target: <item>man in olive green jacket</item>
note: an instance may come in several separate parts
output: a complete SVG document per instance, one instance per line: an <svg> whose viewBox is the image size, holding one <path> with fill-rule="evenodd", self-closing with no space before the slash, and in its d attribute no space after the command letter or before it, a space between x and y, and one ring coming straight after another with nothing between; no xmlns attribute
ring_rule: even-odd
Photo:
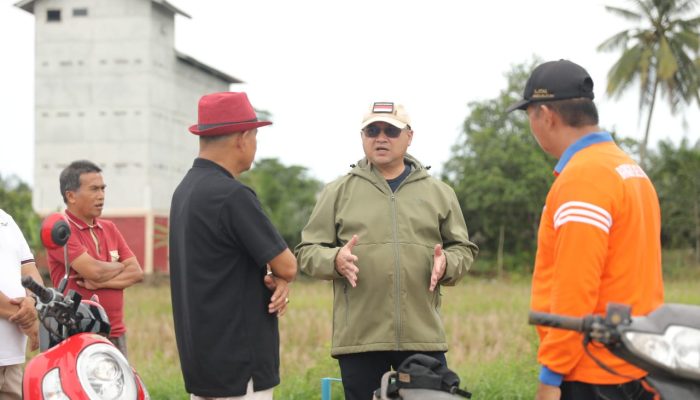
<svg viewBox="0 0 700 400"><path fill-rule="evenodd" d="M413 135L408 117L402 106L391 103L375 103L363 121L361 135L366 157L346 175L327 185L323 190L295 251L301 270L314 278L333 280L334 296L333 332L331 355L339 360L346 400L365 400L371 398L373 390L379 387L382 374L392 368L396 369L405 358L417 352L430 355L446 363L444 353L448 348L440 315L440 285L455 285L466 273L479 250L470 240L455 192L448 185L430 176L425 168L406 152Z"/></svg>

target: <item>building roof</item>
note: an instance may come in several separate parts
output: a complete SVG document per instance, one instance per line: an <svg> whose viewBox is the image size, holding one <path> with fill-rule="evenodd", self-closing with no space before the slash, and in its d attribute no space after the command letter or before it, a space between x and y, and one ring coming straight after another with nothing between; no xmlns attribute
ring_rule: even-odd
<svg viewBox="0 0 700 400"><path fill-rule="evenodd" d="M201 62L190 56L183 53L179 51L175 50L176 55L177 59L181 61L191 65L219 78L229 83L244 83L243 81L212 67Z"/></svg>
<svg viewBox="0 0 700 400"><path fill-rule="evenodd" d="M163 0L151 0L152 2L160 5L164 7L175 14L178 14L191 19L191 16L168 2L169 1ZM34 10L34 4L37 0L21 0L14 4L15 6L24 10L32 14Z"/></svg>
<svg viewBox="0 0 700 400"><path fill-rule="evenodd" d="M177 59L229 83L244 83L243 81L210 66L190 56L175 50ZM152 2L164 7L175 14L178 14L191 19L191 16L171 4L166 0L151 0ZM34 10L34 5L37 0L21 0L14 4L15 6L33 14Z"/></svg>

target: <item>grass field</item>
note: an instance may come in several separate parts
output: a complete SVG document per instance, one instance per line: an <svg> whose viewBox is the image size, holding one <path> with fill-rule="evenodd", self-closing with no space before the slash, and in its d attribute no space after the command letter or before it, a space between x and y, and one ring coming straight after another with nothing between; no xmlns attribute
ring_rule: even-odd
<svg viewBox="0 0 700 400"><path fill-rule="evenodd" d="M474 394L474 399L528 399L533 397L537 373L535 358L536 340L534 329L526 324L529 298L529 278L492 280L483 278L467 278L459 286L443 289L443 314L450 346L447 356L450 367L457 372L465 386ZM275 399L320 399L320 378L328 376L339 377L337 363L329 356L331 331L332 291L330 283L302 280L293 284L290 309L280 321L282 384L275 389ZM146 283L128 289L126 293L126 322L129 329L129 358L144 380L153 399L188 399L181 376L172 323L169 286L162 280L158 283ZM700 305L700 278L692 274L692 278L666 280L666 301ZM342 399L342 389L338 384L333 390L334 399Z"/></svg>

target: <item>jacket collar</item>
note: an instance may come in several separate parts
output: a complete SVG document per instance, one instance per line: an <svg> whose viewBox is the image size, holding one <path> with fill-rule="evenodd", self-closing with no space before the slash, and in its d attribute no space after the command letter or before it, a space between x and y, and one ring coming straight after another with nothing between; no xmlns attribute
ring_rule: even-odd
<svg viewBox="0 0 700 400"><path fill-rule="evenodd" d="M373 181L378 180L385 180L379 171L371 166L368 159L366 157L358 161L358 162L349 173L360 176ZM410 165L412 170L410 174L406 179L406 182L429 176L425 167L415 158L409 154L405 154L404 158L404 162Z"/></svg>
<svg viewBox="0 0 700 400"><path fill-rule="evenodd" d="M380 190L387 192L392 192L386 180L377 169L372 167L367 158L365 157L358 162L349 173L349 175L357 176L367 180ZM427 170L419 161L409 154L404 154L404 162L409 164L411 167L411 171L402 184L403 185L425 178L429 177Z"/></svg>
<svg viewBox="0 0 700 400"><path fill-rule="evenodd" d="M612 134L604 131L600 132L590 133L580 138L566 149L559 160L554 169L554 174L559 175L563 170L573 156L578 152L592 145L605 142L613 142Z"/></svg>

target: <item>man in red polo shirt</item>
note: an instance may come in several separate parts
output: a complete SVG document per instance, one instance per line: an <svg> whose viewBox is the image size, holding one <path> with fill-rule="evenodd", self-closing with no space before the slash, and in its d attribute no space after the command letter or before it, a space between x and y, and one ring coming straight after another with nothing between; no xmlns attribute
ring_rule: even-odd
<svg viewBox="0 0 700 400"><path fill-rule="evenodd" d="M93 294L98 295L99 301L105 309L111 325L110 341L126 356L127 355L126 330L123 320L123 289L143 280L143 272L138 261L113 223L97 217L101 217L105 196L105 187L100 168L89 160L73 161L60 175L60 188L66 207L65 214L71 228L71 235L67 244L70 267L67 289L73 289L89 300ZM66 274L63 249L59 248L48 251L51 278L55 287Z"/></svg>

